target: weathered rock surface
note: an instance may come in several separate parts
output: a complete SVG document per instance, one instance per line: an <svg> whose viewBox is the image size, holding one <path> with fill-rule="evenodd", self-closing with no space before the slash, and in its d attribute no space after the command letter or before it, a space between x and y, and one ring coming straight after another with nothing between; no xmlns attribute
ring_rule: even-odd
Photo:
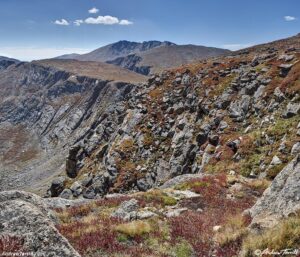
<svg viewBox="0 0 300 257"><path fill-rule="evenodd" d="M271 226L275 224L280 219L288 216L300 210L300 159L298 155L294 160L289 163L276 177L269 188L265 191L262 197L257 202L250 210L251 216L253 217L252 224L261 224L261 226Z"/></svg>
<svg viewBox="0 0 300 257"><path fill-rule="evenodd" d="M34 255L49 257L55 256L68 257L78 257L80 256L62 235L58 231L55 227L53 222L47 216L45 207L39 197L29 193L15 191L11 192L2 192L0 195L0 236L2 239L7 238L18 238L22 243L22 252L28 252Z"/></svg>

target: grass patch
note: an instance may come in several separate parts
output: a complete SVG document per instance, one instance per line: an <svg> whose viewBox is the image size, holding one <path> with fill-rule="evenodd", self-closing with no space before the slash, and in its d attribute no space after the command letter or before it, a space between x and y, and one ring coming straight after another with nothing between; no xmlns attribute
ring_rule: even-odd
<svg viewBox="0 0 300 257"><path fill-rule="evenodd" d="M299 214L295 217L291 217L281 222L275 227L266 231L260 235L255 235L251 234L244 240L242 250L243 248L243 257L251 257L256 249L262 250L267 249L271 249L275 251L279 251L283 249L298 249L300 244L300 216Z"/></svg>
<svg viewBox="0 0 300 257"><path fill-rule="evenodd" d="M140 236L151 232L151 227L149 223L144 221L134 221L127 223L118 225L115 227L115 231L116 231L130 237Z"/></svg>
<svg viewBox="0 0 300 257"><path fill-rule="evenodd" d="M163 207L168 206L172 206L177 204L177 200L174 198L159 190L151 190L153 191L146 192L146 193L142 195L141 200L144 201L145 201L145 205L150 203L154 205L155 206L159 206Z"/></svg>
<svg viewBox="0 0 300 257"><path fill-rule="evenodd" d="M126 153L132 152L134 149L134 143L133 139L129 138L124 140L123 140L120 145L120 150Z"/></svg>
<svg viewBox="0 0 300 257"><path fill-rule="evenodd" d="M175 245L174 249L175 255L177 257L191 257L193 253L193 249L191 245L186 241L183 241Z"/></svg>
<svg viewBox="0 0 300 257"><path fill-rule="evenodd" d="M215 239L218 243L218 244L222 246L235 242L240 239L245 235L247 234L247 221L245 217L241 215L237 215L235 216L229 217L227 221L221 231L216 234Z"/></svg>

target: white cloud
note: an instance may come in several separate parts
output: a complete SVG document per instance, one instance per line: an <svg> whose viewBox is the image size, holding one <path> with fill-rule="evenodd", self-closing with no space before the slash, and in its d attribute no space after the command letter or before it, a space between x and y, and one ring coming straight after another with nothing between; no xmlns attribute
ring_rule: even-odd
<svg viewBox="0 0 300 257"><path fill-rule="evenodd" d="M121 25L131 25L134 23L128 20L122 20L118 23Z"/></svg>
<svg viewBox="0 0 300 257"><path fill-rule="evenodd" d="M75 53L82 54L87 53L93 50L93 49L71 48L54 48L28 47L0 47L0 56L5 56L18 59L24 61L38 60L41 59L53 58L61 55Z"/></svg>
<svg viewBox="0 0 300 257"><path fill-rule="evenodd" d="M124 25L130 25L134 23L128 20L120 20L116 17L111 16L107 15L108 16L99 16L95 18L91 17L87 18L84 22L87 24L94 24L111 25L117 25L115 24Z"/></svg>
<svg viewBox="0 0 300 257"><path fill-rule="evenodd" d="M76 19L73 23L77 26L80 26L83 22L83 20L79 19L77 21Z"/></svg>
<svg viewBox="0 0 300 257"><path fill-rule="evenodd" d="M56 20L54 23L57 25L68 26L69 24L69 22L67 20L63 19L59 20Z"/></svg>
<svg viewBox="0 0 300 257"><path fill-rule="evenodd" d="M72 23L76 26L79 26L84 23L86 24L103 25L121 25L126 26L131 25L134 23L130 21L125 19L120 20L119 18L113 16L107 15L106 16L90 17L84 20L82 19L77 19ZM54 24L63 26L67 26L71 24L67 21L68 20L62 19L60 20L56 20L54 23Z"/></svg>
<svg viewBox="0 0 300 257"><path fill-rule="evenodd" d="M88 11L89 13L94 14L98 13L99 11L100 10L94 7Z"/></svg>
<svg viewBox="0 0 300 257"><path fill-rule="evenodd" d="M222 48L227 49L234 51L249 47L253 45L253 44L248 43L246 44L225 44L221 46Z"/></svg>
<svg viewBox="0 0 300 257"><path fill-rule="evenodd" d="M119 24L119 19L116 17L111 16L107 15L109 16L99 16L96 18L94 18L90 17L85 20L85 23L90 24L99 24L110 25Z"/></svg>
<svg viewBox="0 0 300 257"><path fill-rule="evenodd" d="M285 21L293 21L297 19L296 17L290 16L284 16Z"/></svg>

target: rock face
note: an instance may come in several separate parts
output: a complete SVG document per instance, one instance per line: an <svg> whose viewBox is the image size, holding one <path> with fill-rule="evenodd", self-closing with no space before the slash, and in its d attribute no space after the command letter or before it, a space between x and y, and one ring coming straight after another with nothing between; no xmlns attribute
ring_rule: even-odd
<svg viewBox="0 0 300 257"><path fill-rule="evenodd" d="M118 124L122 122L123 103L122 102L133 87L130 83L108 81L75 74L71 72L37 63L13 63L0 70L0 129L1 139L0 190L40 188L41 192L46 191L41 183L44 179L56 176L65 170L65 156L69 155L66 166L69 174L74 177L80 167L80 163L74 164L73 158L80 156L86 156L93 151L92 147L81 148L80 143L72 148L82 138L94 143L84 142L85 146L97 143L101 138L107 140L114 131ZM57 193L54 187L53 196L57 195L64 189L60 187ZM129 71L120 72L126 75ZM132 74L127 78L137 76ZM84 68L89 69L86 63ZM69 149L78 149L73 152ZM103 79L107 75L103 74Z"/></svg>
<svg viewBox="0 0 300 257"><path fill-rule="evenodd" d="M37 196L23 192L14 191L12 192L1 192L0 197L0 225L1 223L0 232L1 241L7 239L5 247L9 248L9 244L14 243L9 238L18 238L22 243L21 247L13 254L18 254L18 250L22 252L32 253L34 255L49 257L51 256L72 257L78 257L80 256L67 241L58 231L51 220L47 217L45 205L43 207L42 200Z"/></svg>
<svg viewBox="0 0 300 257"><path fill-rule="evenodd" d="M300 158L298 155L294 160L289 163L277 176L274 180L271 185L264 193L261 199L251 208L250 212L253 219L252 224L259 224L263 226L271 226L275 223L281 218L286 217L300 210Z"/></svg>

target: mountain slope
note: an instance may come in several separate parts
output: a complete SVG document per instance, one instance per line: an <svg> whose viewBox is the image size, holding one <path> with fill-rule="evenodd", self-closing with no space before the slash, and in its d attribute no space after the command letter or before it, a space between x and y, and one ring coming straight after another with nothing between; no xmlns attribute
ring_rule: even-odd
<svg viewBox="0 0 300 257"><path fill-rule="evenodd" d="M120 57L124 57L131 54L135 54L140 53L160 46L175 45L170 42L150 41L146 41L141 43L122 40L124 41L119 41L97 49L89 53L75 56L73 54L68 56L68 55L57 57L57 59L68 59L72 58L83 61L95 61L104 62L112 60Z"/></svg>
<svg viewBox="0 0 300 257"><path fill-rule="evenodd" d="M146 75L160 71L163 69L174 67L193 62L203 58L219 56L230 53L230 51L222 49L201 46L189 45L181 45L179 46L170 42L150 41L141 43L125 41L120 41L98 49L87 54L74 56L74 55L69 56L67 55L57 58L70 59L72 58L83 61L95 61L106 62L112 64Z"/></svg>
<svg viewBox="0 0 300 257"><path fill-rule="evenodd" d="M117 58L116 60L108 61L108 63L114 64L137 72L143 74L147 75L150 73L156 73L166 69L198 61L202 59L207 58L214 57L230 53L230 52L223 49L191 45L174 45L170 46L163 46L159 47L137 54L124 57ZM149 72L142 72L147 70Z"/></svg>
<svg viewBox="0 0 300 257"><path fill-rule="evenodd" d="M144 81L144 76L107 64L72 61L45 60L39 62L12 64L4 67L0 61L0 102L0 190L16 188L37 192L41 189L43 195L46 190L44 186L50 183L54 176L64 171L65 156L67 155L70 146L96 129L102 123L107 111L111 109L115 110L116 124L111 123L112 129L105 128L107 135L114 132L117 123L122 121L122 113L123 108L122 101L130 91L135 83Z"/></svg>
<svg viewBox="0 0 300 257"><path fill-rule="evenodd" d="M98 62L83 62L75 60L63 60L49 59L47 60L42 60L32 62L48 67L54 67L58 69L70 72L78 75L85 76L93 78L98 78L104 80L120 81L124 82L133 83L137 83L146 81L146 77L140 74L137 74L126 69L121 68L110 64Z"/></svg>
<svg viewBox="0 0 300 257"><path fill-rule="evenodd" d="M1 56L0 57L0 62L3 61L12 61L16 63L21 61L12 58Z"/></svg>

